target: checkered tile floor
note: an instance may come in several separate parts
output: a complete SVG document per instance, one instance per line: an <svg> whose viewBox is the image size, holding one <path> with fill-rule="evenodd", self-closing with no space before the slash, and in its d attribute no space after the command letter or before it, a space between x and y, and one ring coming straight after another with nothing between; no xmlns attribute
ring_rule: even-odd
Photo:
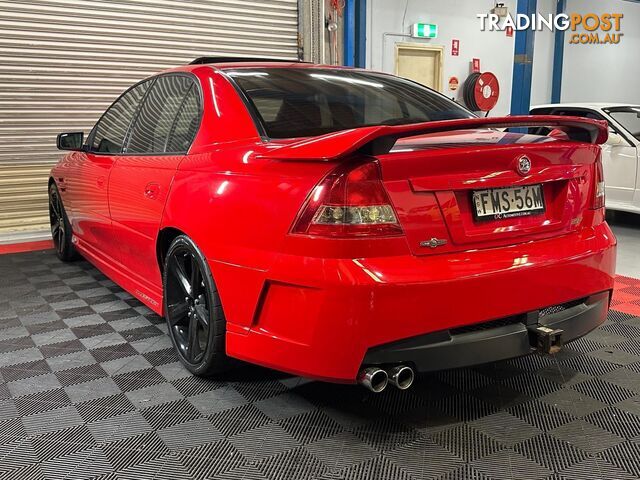
<svg viewBox="0 0 640 480"><path fill-rule="evenodd" d="M377 396L361 388L312 382L249 366L215 381L192 377L177 361L161 320L87 263L61 264L50 251L0 256L0 479L283 479L631 479L640 478L640 302L640 281L620 277L613 310L606 325L587 337L569 345L555 357L532 356L477 368L444 372L421 378L407 393L391 388Z"/></svg>

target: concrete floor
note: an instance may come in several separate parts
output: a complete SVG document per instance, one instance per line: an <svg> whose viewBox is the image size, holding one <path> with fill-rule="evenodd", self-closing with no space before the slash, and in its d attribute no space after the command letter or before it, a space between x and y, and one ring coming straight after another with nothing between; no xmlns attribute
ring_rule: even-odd
<svg viewBox="0 0 640 480"><path fill-rule="evenodd" d="M618 240L618 248L617 273L626 276L636 278L640 278L640 215L621 212L610 212L607 219L613 230Z"/></svg>

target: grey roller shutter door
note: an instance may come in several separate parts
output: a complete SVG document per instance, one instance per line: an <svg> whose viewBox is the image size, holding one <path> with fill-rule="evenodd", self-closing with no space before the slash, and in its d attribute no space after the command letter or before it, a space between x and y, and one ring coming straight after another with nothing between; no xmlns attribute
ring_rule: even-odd
<svg viewBox="0 0 640 480"><path fill-rule="evenodd" d="M0 233L42 229L47 227L47 181L49 168L61 155L55 148L55 135L62 131L89 131L99 116L118 95L136 81L166 68L186 63L201 55L240 55L296 59L298 55L298 0L24 0L20 1L0 1Z"/></svg>

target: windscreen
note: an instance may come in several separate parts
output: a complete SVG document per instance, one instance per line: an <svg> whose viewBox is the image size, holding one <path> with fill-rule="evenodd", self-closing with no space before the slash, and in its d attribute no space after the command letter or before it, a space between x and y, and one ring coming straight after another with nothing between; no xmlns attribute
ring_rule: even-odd
<svg viewBox="0 0 640 480"><path fill-rule="evenodd" d="M413 82L389 75L358 71L314 68L265 68L230 70L226 72L247 96L269 138L285 138L314 136L345 129L376 125L394 125L453 119L472 118L473 114L437 92Z"/></svg>

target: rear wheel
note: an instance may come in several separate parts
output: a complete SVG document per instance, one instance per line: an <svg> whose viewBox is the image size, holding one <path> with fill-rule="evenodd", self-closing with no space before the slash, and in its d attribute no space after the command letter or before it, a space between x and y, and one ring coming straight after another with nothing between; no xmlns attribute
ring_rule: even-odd
<svg viewBox="0 0 640 480"><path fill-rule="evenodd" d="M57 255L60 259L66 262L74 260L77 256L76 250L72 243L72 229L64 208L60 194L56 184L52 183L49 188L49 213L51 230L54 247Z"/></svg>
<svg viewBox="0 0 640 480"><path fill-rule="evenodd" d="M166 255L163 278L164 298L164 310L170 337L183 364L194 374L205 376L221 373L229 368L229 360L225 353L225 319L216 286L205 258L192 240L188 236L180 235L172 242Z"/></svg>

